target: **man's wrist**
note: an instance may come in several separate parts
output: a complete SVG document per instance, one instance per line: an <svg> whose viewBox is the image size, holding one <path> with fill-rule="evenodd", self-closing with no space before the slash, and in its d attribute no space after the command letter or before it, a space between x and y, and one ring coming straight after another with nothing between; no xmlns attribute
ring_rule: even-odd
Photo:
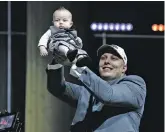
<svg viewBox="0 0 165 132"><path fill-rule="evenodd" d="M78 67L74 64L73 64L70 70L70 74L73 76L77 78L81 78L80 77L82 73L87 67L86 66L82 67Z"/></svg>

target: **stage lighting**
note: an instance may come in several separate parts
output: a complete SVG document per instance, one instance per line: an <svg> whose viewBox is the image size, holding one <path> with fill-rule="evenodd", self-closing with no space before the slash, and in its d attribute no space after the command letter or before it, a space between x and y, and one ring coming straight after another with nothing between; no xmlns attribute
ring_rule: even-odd
<svg viewBox="0 0 165 132"><path fill-rule="evenodd" d="M114 25L115 24L111 23L109 25L109 30L112 31L114 30Z"/></svg>
<svg viewBox="0 0 165 132"><path fill-rule="evenodd" d="M132 31L133 29L133 25L130 23L102 23L98 22L100 23L92 23L90 27L92 31L116 31L114 32L123 31Z"/></svg>
<svg viewBox="0 0 165 132"><path fill-rule="evenodd" d="M123 23L120 25L121 31L125 31L126 29L126 25Z"/></svg>
<svg viewBox="0 0 165 132"><path fill-rule="evenodd" d="M126 30L129 31L131 31L133 29L133 25L129 23L126 25Z"/></svg>
<svg viewBox="0 0 165 132"><path fill-rule="evenodd" d="M106 31L110 28L108 28L108 23L104 23L103 28L104 31Z"/></svg>
<svg viewBox="0 0 165 132"><path fill-rule="evenodd" d="M103 29L103 24L102 23L98 23L97 27L98 25L97 29L100 31L104 30Z"/></svg>
<svg viewBox="0 0 165 132"><path fill-rule="evenodd" d="M92 23L90 27L91 27L91 30L96 31L97 29L97 24L96 23Z"/></svg>
<svg viewBox="0 0 165 132"><path fill-rule="evenodd" d="M164 25L162 24L153 24L151 28L152 28L152 31L158 31L163 32L164 30Z"/></svg>
<svg viewBox="0 0 165 132"><path fill-rule="evenodd" d="M120 25L121 24L117 23L115 25L115 31L119 31L120 29Z"/></svg>
<svg viewBox="0 0 165 132"><path fill-rule="evenodd" d="M162 24L160 24L158 28L158 29L160 32L164 31L164 25Z"/></svg>
<svg viewBox="0 0 165 132"><path fill-rule="evenodd" d="M153 24L152 27L153 32L154 31L158 31L158 27L157 24Z"/></svg>

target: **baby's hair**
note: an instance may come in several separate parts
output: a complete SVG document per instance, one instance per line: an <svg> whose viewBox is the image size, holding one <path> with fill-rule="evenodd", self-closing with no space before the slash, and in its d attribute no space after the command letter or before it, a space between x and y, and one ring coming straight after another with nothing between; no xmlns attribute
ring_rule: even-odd
<svg viewBox="0 0 165 132"><path fill-rule="evenodd" d="M63 6L61 6L55 10L53 14L53 21L54 19L56 10L57 11L65 11L63 10L70 12L71 16L72 19L72 15L70 11Z"/></svg>
<svg viewBox="0 0 165 132"><path fill-rule="evenodd" d="M62 6L57 9L58 10L69 10L67 9L66 8Z"/></svg>

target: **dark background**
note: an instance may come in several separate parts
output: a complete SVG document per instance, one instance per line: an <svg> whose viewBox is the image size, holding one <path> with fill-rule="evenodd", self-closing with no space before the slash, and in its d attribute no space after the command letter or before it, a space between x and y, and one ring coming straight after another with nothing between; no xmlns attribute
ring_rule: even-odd
<svg viewBox="0 0 165 132"><path fill-rule="evenodd" d="M146 82L147 86L147 94L145 108L140 128L140 132L159 132L163 131L164 127L164 83L164 39L155 39L115 38L107 38L107 43L109 44L113 43L123 47L127 53L128 59L128 69L127 74L137 74L143 77ZM91 31L90 26L91 22L120 22L124 23L131 22L134 26L134 30L130 32L122 32L119 34L132 34L155 35L164 35L164 32L153 32L151 29L151 25L155 23L159 24L164 23L164 2L112 2L84 2L87 6L87 16L86 20L88 24L84 27L87 31L85 35L78 32L79 36L87 40L84 44L84 48L89 54L97 65L96 51L98 47L102 44L101 38L95 38L93 34L100 32L95 32ZM21 111L24 119L25 109L25 96L26 64L26 35L12 35L12 111ZM7 89L6 80L7 82L7 35L0 34L0 109L6 109L7 107L6 97ZM27 2L12 2L12 32L26 32L27 19ZM0 31L7 31L7 2L0 2ZM74 19L78 20L78 18L74 18L74 16L79 16L83 15L84 11L79 9L78 13L75 8L70 8ZM82 2L71 2L72 7L80 6ZM79 27L77 26L78 31L79 31ZM74 22L76 26L76 21L74 21ZM112 33L111 31L106 33Z"/></svg>

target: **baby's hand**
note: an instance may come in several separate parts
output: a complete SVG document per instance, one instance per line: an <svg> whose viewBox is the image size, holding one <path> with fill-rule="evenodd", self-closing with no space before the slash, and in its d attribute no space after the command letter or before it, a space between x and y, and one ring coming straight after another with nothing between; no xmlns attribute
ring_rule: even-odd
<svg viewBox="0 0 165 132"><path fill-rule="evenodd" d="M82 41L80 37L77 37L76 40L80 43L82 43Z"/></svg>
<svg viewBox="0 0 165 132"><path fill-rule="evenodd" d="M40 46L39 48L40 52L40 55L43 56L47 56L48 54L48 52L44 46Z"/></svg>

